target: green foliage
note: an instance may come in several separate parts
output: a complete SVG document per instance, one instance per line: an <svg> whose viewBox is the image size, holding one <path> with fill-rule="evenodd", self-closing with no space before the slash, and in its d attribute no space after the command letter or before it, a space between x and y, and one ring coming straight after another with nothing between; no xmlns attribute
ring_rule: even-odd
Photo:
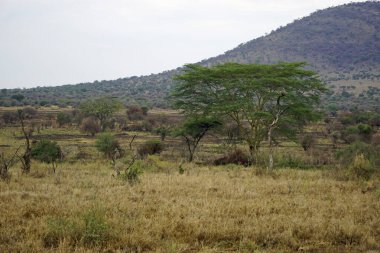
<svg viewBox="0 0 380 253"><path fill-rule="evenodd" d="M143 161L139 160L135 162L124 172L125 173L120 174L120 178L126 181L130 184L132 185L137 183L140 182L140 176L143 172Z"/></svg>
<svg viewBox="0 0 380 253"><path fill-rule="evenodd" d="M26 107L22 109L23 116L28 119L31 119L37 115L37 110L32 107Z"/></svg>
<svg viewBox="0 0 380 253"><path fill-rule="evenodd" d="M158 154L162 151L164 147L161 141L155 140L151 140L147 141L139 147L137 152L140 157L144 157L148 155Z"/></svg>
<svg viewBox="0 0 380 253"><path fill-rule="evenodd" d="M81 244L89 246L103 246L111 237L111 231L110 227L106 221L104 211L92 208L78 217L81 219L69 219L62 217L52 217L47 220L47 230L43 238L45 247L58 247L60 243L64 240L68 241L73 246L78 246Z"/></svg>
<svg viewBox="0 0 380 253"><path fill-rule="evenodd" d="M95 117L88 117L84 119L83 120L80 127L82 132L84 132L92 135L93 136L101 131L101 127L98 121Z"/></svg>
<svg viewBox="0 0 380 253"><path fill-rule="evenodd" d="M62 159L63 155L60 146L56 143L58 142L47 140L42 140L33 145L32 148L31 153L32 157L42 162L47 163L54 163L59 160Z"/></svg>
<svg viewBox="0 0 380 253"><path fill-rule="evenodd" d="M122 108L122 104L118 101L110 98L98 98L100 99L90 100L85 102L80 105L80 111L87 116L92 116L97 118L100 122L101 127L103 132L105 130L107 122L111 116Z"/></svg>
<svg viewBox="0 0 380 253"><path fill-rule="evenodd" d="M377 148L375 148L369 144L359 141L357 141L342 149L337 152L337 157L342 165L347 166L348 166L354 162L354 158L359 155L363 155L363 157L367 160L371 162L371 164L376 164L379 162L380 158L380 150Z"/></svg>
<svg viewBox="0 0 380 253"><path fill-rule="evenodd" d="M279 167L288 168L309 169L312 167L310 164L308 164L304 161L298 157L291 155L281 155L277 157L278 162L277 166Z"/></svg>
<svg viewBox="0 0 380 253"><path fill-rule="evenodd" d="M218 127L222 125L220 121L212 117L205 117L189 116L185 121L182 126L176 129L172 133L174 137L179 137L179 136L183 138L187 146L189 153L189 162L193 161L195 151L200 141L205 136L207 132Z"/></svg>
<svg viewBox="0 0 380 253"><path fill-rule="evenodd" d="M65 239L70 240L71 244L75 245L78 244L81 238L81 231L79 225L75 222L66 218L62 217L52 217L47 220L47 231L43 238L44 246L47 247L58 247L60 242Z"/></svg>
<svg viewBox="0 0 380 253"><path fill-rule="evenodd" d="M305 63L282 63L271 65L227 63L210 67L205 67L198 65L187 65L183 74L176 77L178 83L172 94L175 107L184 111L185 115L211 115L218 118L234 121L239 128L241 136L248 146L252 157L258 151L263 140L268 138L271 147L274 138L282 136L294 139L298 130L308 122L320 119L320 114L313 109L318 104L320 96L326 89L313 71L304 70Z"/></svg>
<svg viewBox="0 0 380 253"><path fill-rule="evenodd" d="M121 148L119 143L112 134L108 133L102 133L104 134L100 134L97 138L95 145L98 151L102 152L106 157L111 159L117 152L121 152Z"/></svg>
<svg viewBox="0 0 380 253"><path fill-rule="evenodd" d="M246 166L250 165L249 164L249 158L247 154L245 153L240 149L236 149L231 152L220 158L214 161L214 165L218 165L235 164Z"/></svg>
<svg viewBox="0 0 380 253"><path fill-rule="evenodd" d="M71 115L68 114L63 112L59 112L57 115L57 123L58 123L60 127L66 124L72 123L71 122Z"/></svg>
<svg viewBox="0 0 380 253"><path fill-rule="evenodd" d="M101 245L109 239L110 235L110 229L106 221L104 212L96 209L91 209L83 215L84 227L82 234L82 239L84 244L89 245Z"/></svg>
<svg viewBox="0 0 380 253"><path fill-rule="evenodd" d="M6 111L2 114L2 118L5 124L12 124L18 121L18 115L16 111Z"/></svg>
<svg viewBox="0 0 380 253"><path fill-rule="evenodd" d="M178 173L182 175L183 173L184 175L185 170L182 166L182 164L180 164L178 168Z"/></svg>
<svg viewBox="0 0 380 253"><path fill-rule="evenodd" d="M26 97L20 94L14 94L16 95L12 95L11 98L16 100L20 102L21 101Z"/></svg>

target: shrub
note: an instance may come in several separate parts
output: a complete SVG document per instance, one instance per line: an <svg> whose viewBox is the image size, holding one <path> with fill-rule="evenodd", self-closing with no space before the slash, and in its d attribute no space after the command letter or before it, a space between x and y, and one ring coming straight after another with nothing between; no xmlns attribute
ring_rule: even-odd
<svg viewBox="0 0 380 253"><path fill-rule="evenodd" d="M10 124L14 123L18 121L18 116L17 112L13 111L7 111L3 113L2 118L5 124Z"/></svg>
<svg viewBox="0 0 380 253"><path fill-rule="evenodd" d="M129 106L127 110L127 115L129 120L140 120L144 119L144 111L141 107L134 105L130 106Z"/></svg>
<svg viewBox="0 0 380 253"><path fill-rule="evenodd" d="M288 155L282 155L282 156L278 158L278 166L281 167L286 167L304 169L309 169L311 166L304 161L298 157L287 154Z"/></svg>
<svg viewBox="0 0 380 253"><path fill-rule="evenodd" d="M144 144L139 147L137 152L140 157L144 157L148 155L157 154L161 153L161 152L163 149L163 145L160 141L156 140L149 140L151 141L146 141Z"/></svg>
<svg viewBox="0 0 380 253"><path fill-rule="evenodd" d="M37 113L37 110L35 108L31 107L27 107L23 108L22 112L24 113L25 117L26 118L30 119L34 117Z"/></svg>
<svg viewBox="0 0 380 253"><path fill-rule="evenodd" d="M54 247L58 247L60 242L65 239L70 241L71 245L77 245L81 238L81 233L80 228L78 224L66 218L62 217L52 217L47 220L47 231L43 238L44 246L49 248Z"/></svg>
<svg viewBox="0 0 380 253"><path fill-rule="evenodd" d="M313 135L311 134L306 134L302 136L300 141L301 143L301 145L304 151L306 151L310 149L314 144L315 143L315 139Z"/></svg>
<svg viewBox="0 0 380 253"><path fill-rule="evenodd" d="M153 129L154 124L152 124L152 120L155 121L152 119L153 120L148 119L150 120L145 120L142 122L142 126L144 131L151 132Z"/></svg>
<svg viewBox="0 0 380 253"><path fill-rule="evenodd" d="M365 158L366 157L362 154L359 154L355 156L353 161L350 167L349 168L350 174L358 178L361 178L367 180L370 178L374 171L372 166L369 160Z"/></svg>
<svg viewBox="0 0 380 253"><path fill-rule="evenodd" d="M53 170L55 173L56 163L57 161L62 159L63 155L62 151L60 147L56 142L48 140L42 140L38 142L33 146L32 145L31 156L34 158L42 162L50 164L50 162L53 166Z"/></svg>
<svg viewBox="0 0 380 253"><path fill-rule="evenodd" d="M360 124L357 126L358 130L358 131L363 140L368 141L371 139L371 136L373 132L372 127L366 124Z"/></svg>
<svg viewBox="0 0 380 253"><path fill-rule="evenodd" d="M72 123L71 122L71 115L68 114L63 112L59 112L57 115L57 122L59 125L61 127L66 124Z"/></svg>
<svg viewBox="0 0 380 253"><path fill-rule="evenodd" d="M121 174L120 175L121 178L126 181L130 184L132 185L136 183L140 182L140 178L139 178L143 171L142 168L142 161L136 161L126 170Z"/></svg>
<svg viewBox="0 0 380 253"><path fill-rule="evenodd" d="M343 149L339 151L338 151L336 155L342 165L347 166L353 163L355 157L360 154L364 155L365 158L371 162L376 162L378 155L375 149L370 145L366 143L358 141L356 141Z"/></svg>
<svg viewBox="0 0 380 253"><path fill-rule="evenodd" d="M222 157L217 159L214 161L214 165L218 165L235 164L247 166L249 165L249 159L248 155L243 152L243 151L239 149L235 149L235 150L228 154Z"/></svg>
<svg viewBox="0 0 380 253"><path fill-rule="evenodd" d="M118 153L121 154L122 152L122 150L118 141L109 133L104 133L100 135L99 136L96 141L95 145L98 151L102 152L106 157L111 159L112 158Z"/></svg>
<svg viewBox="0 0 380 253"><path fill-rule="evenodd" d="M83 215L84 227L82 236L82 240L84 244L89 245L101 245L108 240L109 240L110 235L109 230L110 230L104 216L104 212L98 210L92 209L91 209Z"/></svg>
<svg viewBox="0 0 380 253"><path fill-rule="evenodd" d="M85 118L82 122L81 127L81 131L87 133L87 134L91 134L93 136L101 131L101 127L99 122L98 121L95 117L90 116L90 117Z"/></svg>
<svg viewBox="0 0 380 253"><path fill-rule="evenodd" d="M375 147L379 147L380 145L380 133L377 133L372 136L371 144Z"/></svg>

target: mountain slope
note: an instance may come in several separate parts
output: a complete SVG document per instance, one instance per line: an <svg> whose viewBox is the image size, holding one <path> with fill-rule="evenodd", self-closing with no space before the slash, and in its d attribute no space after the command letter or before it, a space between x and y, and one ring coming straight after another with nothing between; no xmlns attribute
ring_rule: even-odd
<svg viewBox="0 0 380 253"><path fill-rule="evenodd" d="M248 42L224 54L209 60L210 63L230 61L234 61L244 63L273 63L279 61L305 61L311 64L315 70L333 72L331 71L348 72L354 69L368 69L368 65L380 65L380 2L368 2L363 3L350 4L318 11L307 17L300 19L285 27L281 27L267 36L254 40Z"/></svg>
<svg viewBox="0 0 380 253"><path fill-rule="evenodd" d="M234 49L216 57L201 61L202 65L211 65L226 62L251 63L275 63L281 61L305 61L310 64L310 68L317 71L326 82L330 84L333 90L326 98L330 103L337 103L344 107L348 108L347 98L350 98L351 106L357 104L363 106L363 100L366 106L378 108L380 91L380 2L353 3L318 11L309 16L298 20L267 35L240 45ZM43 87L21 90L3 90L0 94L0 105L37 104L75 105L86 99L101 96L115 96L128 103L138 103L153 106L164 107L169 106L166 97L174 83L171 79L173 75L180 73L180 68L158 74L146 76L125 78L115 80L54 87ZM24 99L17 98L16 94L24 95Z"/></svg>

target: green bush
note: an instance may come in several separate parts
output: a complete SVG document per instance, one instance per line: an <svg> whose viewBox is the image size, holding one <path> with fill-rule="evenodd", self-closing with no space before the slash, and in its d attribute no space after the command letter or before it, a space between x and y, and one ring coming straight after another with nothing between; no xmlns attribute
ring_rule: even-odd
<svg viewBox="0 0 380 253"><path fill-rule="evenodd" d="M84 244L89 245L101 245L105 242L110 239L110 229L106 221L104 216L105 216L104 212L95 209L91 209L83 215L82 219L84 222L84 227L82 233L82 240Z"/></svg>
<svg viewBox="0 0 380 253"><path fill-rule="evenodd" d="M301 144L302 147L304 151L306 151L310 149L315 143L315 139L313 135L311 134L306 134L302 136L300 140Z"/></svg>
<svg viewBox="0 0 380 253"><path fill-rule="evenodd" d="M62 159L63 158L63 154L61 149L57 142L48 140L42 140L33 145L32 147L31 154L33 158L45 163L52 164L54 172L55 172L55 168L56 162Z"/></svg>
<svg viewBox="0 0 380 253"><path fill-rule="evenodd" d="M57 115L57 122L59 125L61 127L66 124L72 123L71 122L71 116L68 114L63 112L59 112Z"/></svg>
<svg viewBox="0 0 380 253"><path fill-rule="evenodd" d="M140 178L139 178L143 171L142 168L142 161L138 160L119 176L124 180L128 182L128 183L132 185L136 183L140 182Z"/></svg>
<svg viewBox="0 0 380 253"><path fill-rule="evenodd" d="M356 141L343 149L338 151L336 155L340 163L344 166L348 166L354 162L354 159L357 155L362 154L365 158L366 159L372 163L377 163L379 160L379 150L375 148L369 144L359 141Z"/></svg>
<svg viewBox="0 0 380 253"><path fill-rule="evenodd" d="M119 143L114 137L114 136L109 133L104 133L100 135L99 135L96 141L95 145L98 151L102 152L107 158L112 158L118 153L122 154L122 150Z"/></svg>
<svg viewBox="0 0 380 253"><path fill-rule="evenodd" d="M218 165L235 164L247 166L249 165L249 156L240 149L235 149L235 150L228 154L215 160L213 163L215 164L213 165Z"/></svg>
<svg viewBox="0 0 380 253"><path fill-rule="evenodd" d="M298 168L301 169L309 169L313 166L311 165L306 163L306 162L299 158L291 155L282 155L276 159L278 162L277 166L280 167Z"/></svg>
<svg viewBox="0 0 380 253"><path fill-rule="evenodd" d="M163 145L161 141L155 140L149 140L151 141L147 141L142 145L138 148L137 152L140 157L146 157L147 155L160 154L163 149Z"/></svg>
<svg viewBox="0 0 380 253"><path fill-rule="evenodd" d="M79 225L75 222L66 218L62 217L52 217L47 220L47 231L43 238L44 246L49 248L54 247L58 247L60 242L65 239L69 241L71 245L77 245L81 238L81 233Z"/></svg>

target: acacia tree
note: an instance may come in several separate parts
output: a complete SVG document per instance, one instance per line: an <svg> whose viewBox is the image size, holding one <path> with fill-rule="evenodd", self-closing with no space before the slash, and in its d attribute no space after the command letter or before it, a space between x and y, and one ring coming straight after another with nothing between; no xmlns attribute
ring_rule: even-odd
<svg viewBox="0 0 380 253"><path fill-rule="evenodd" d="M176 129L173 133L174 137L179 137L179 136L183 138L186 144L189 154L188 162L193 162L194 154L199 143L204 136L205 136L207 132L221 125L221 122L214 118L206 117L189 117L180 128Z"/></svg>
<svg viewBox="0 0 380 253"><path fill-rule="evenodd" d="M100 123L102 132L103 131L105 131L108 121L113 114L118 111L122 108L122 106L121 102L110 98L98 98L98 99L86 101L80 105L80 110L87 116L92 116L98 119Z"/></svg>
<svg viewBox="0 0 380 253"><path fill-rule="evenodd" d="M182 75L176 76L175 80L179 81L172 94L175 107L182 110L187 115L210 115L233 120L240 130L241 137L249 147L252 161L255 158L263 141L267 138L269 145L269 168L273 168L273 136L293 136L297 129L307 122L316 119L314 107L319 101L320 94L326 89L314 72L303 69L306 63L282 63L270 65L226 63L208 68L198 65L187 65Z"/></svg>

